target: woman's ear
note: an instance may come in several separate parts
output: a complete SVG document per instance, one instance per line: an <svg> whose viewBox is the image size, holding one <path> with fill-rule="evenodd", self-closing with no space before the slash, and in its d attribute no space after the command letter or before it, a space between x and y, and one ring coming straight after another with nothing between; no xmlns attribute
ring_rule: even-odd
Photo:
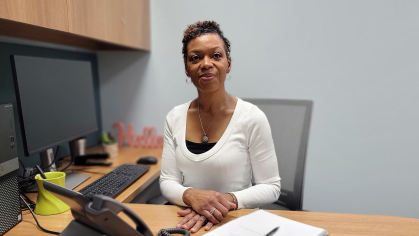
<svg viewBox="0 0 419 236"><path fill-rule="evenodd" d="M228 58L228 62L227 73L229 73L231 69L231 58Z"/></svg>
<svg viewBox="0 0 419 236"><path fill-rule="evenodd" d="M185 73L187 77L190 77L189 72L188 74L188 69L186 63L185 64Z"/></svg>

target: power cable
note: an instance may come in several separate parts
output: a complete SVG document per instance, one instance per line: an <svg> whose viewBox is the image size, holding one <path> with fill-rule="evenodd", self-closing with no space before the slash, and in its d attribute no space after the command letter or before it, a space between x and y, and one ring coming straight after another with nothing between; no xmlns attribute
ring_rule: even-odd
<svg viewBox="0 0 419 236"><path fill-rule="evenodd" d="M59 232L51 231L44 228L40 226L40 225L37 219L32 210L28 204L23 198L21 195L19 195L21 200L25 203L35 220L37 224L38 227L43 231L47 233L58 235L60 234Z"/></svg>

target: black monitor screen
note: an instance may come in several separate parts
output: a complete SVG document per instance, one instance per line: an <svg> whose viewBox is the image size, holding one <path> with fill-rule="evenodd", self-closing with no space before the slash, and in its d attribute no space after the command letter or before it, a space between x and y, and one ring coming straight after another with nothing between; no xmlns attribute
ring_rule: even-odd
<svg viewBox="0 0 419 236"><path fill-rule="evenodd" d="M25 151L25 155L31 155L53 147L62 143L67 142L94 132L97 130L97 122L91 64L87 61L82 61L20 56L12 56L16 91Z"/></svg>

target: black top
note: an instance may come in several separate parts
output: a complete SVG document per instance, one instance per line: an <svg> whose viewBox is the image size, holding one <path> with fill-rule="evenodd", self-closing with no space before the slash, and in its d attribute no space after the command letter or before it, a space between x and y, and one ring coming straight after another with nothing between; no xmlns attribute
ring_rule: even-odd
<svg viewBox="0 0 419 236"><path fill-rule="evenodd" d="M189 151L195 154L200 154L204 153L208 151L217 144L215 143L197 143L191 142L187 140L186 141L186 146Z"/></svg>

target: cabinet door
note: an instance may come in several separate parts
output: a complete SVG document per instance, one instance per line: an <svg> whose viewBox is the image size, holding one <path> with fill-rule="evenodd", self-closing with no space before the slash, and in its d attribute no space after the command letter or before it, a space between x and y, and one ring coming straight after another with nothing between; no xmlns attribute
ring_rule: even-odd
<svg viewBox="0 0 419 236"><path fill-rule="evenodd" d="M0 0L0 18L11 20L34 25L57 30L68 32L67 0Z"/></svg>
<svg viewBox="0 0 419 236"><path fill-rule="evenodd" d="M124 45L135 48L149 50L150 48L149 4L148 0L72 0L68 0L69 32L106 41Z"/></svg>

